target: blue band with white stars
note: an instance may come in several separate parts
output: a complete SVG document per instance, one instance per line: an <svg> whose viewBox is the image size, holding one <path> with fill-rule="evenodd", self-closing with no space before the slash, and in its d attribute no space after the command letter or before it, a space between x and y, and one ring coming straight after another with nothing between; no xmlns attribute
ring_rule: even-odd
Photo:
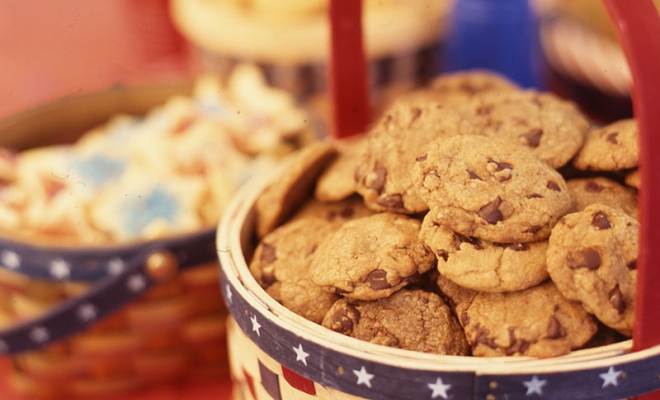
<svg viewBox="0 0 660 400"><path fill-rule="evenodd" d="M180 270L217 260L215 245L215 229L209 229L193 234L132 245L92 249L62 249L33 246L7 240L0 240L0 263L6 268L33 277L56 280L94 281L91 289L81 296L65 300L39 317L0 331L0 354L13 354L43 346L85 329L91 324L119 309L137 298L158 282L150 277L145 269L145 262L150 255L162 251L168 251L177 258Z"/></svg>
<svg viewBox="0 0 660 400"><path fill-rule="evenodd" d="M372 357L363 357L356 350L348 351L340 345L332 347L325 346L319 332L318 341L308 330L296 332L291 327L291 320L285 323L259 296L244 287L232 268L224 262L231 256L221 253L221 283L224 299L232 316L245 334L263 351L283 366L319 384L348 394L376 400L411 399L480 399L487 400L508 399L564 399L580 400L621 399L660 389L660 346L637 352L622 349L603 353L588 353L572 359L556 359L520 361L511 358L505 363L491 363L486 359L477 360L475 364L450 364L445 361L430 367L426 361L423 367L413 368L400 366L395 359L385 362L374 361ZM336 333L328 331L325 340Z"/></svg>
<svg viewBox="0 0 660 400"><path fill-rule="evenodd" d="M180 266L189 265L190 251L191 246L214 246L215 230L210 228L192 234L143 242L137 242L127 245L121 245L98 247L55 247L37 245L16 241L6 238L0 238L0 267L32 278L55 281L95 282L106 277L116 275L124 269L124 265L144 251L167 250L175 254L180 261ZM215 259L215 250L212 255L204 262Z"/></svg>

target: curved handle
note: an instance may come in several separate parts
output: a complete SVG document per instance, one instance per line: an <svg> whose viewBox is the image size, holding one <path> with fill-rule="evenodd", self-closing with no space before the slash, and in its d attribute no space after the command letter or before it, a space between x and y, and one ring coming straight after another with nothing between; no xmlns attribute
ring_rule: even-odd
<svg viewBox="0 0 660 400"><path fill-rule="evenodd" d="M616 30L630 67L633 79L631 92L635 117L639 125L640 158L639 162L642 185L639 193L640 211L640 247L637 265L637 280L635 312L635 320L633 332L633 349L639 350L660 344L660 315L657 310L660 303L660 238L660 180L660 159L653 153L660 148L660 114L654 107L660 100L660 16L651 0L603 0Z"/></svg>
<svg viewBox="0 0 660 400"><path fill-rule="evenodd" d="M83 330L93 323L128 304L143 294L151 287L159 282L149 270L148 261L153 255L167 253L175 257L179 270L212 261L217 259L215 245L215 230L207 230L200 233L174 239L155 241L133 246L91 250L70 250L65 252L69 257L65 263L75 260L90 260L93 255L95 260L111 260L102 264L103 277L95 282L91 289L83 295L65 300L41 316L0 331L0 354L12 354L38 348ZM41 254L29 254L30 263L36 260L47 260L46 266L32 263L28 269L34 276L45 272L54 278L49 261L47 249L40 248ZM7 241L2 241L2 254L11 262L26 246L10 247ZM68 271L66 278L74 276L80 265L73 263L70 269L58 263L60 271ZM26 272L24 265L19 265L16 269L21 268L21 272Z"/></svg>

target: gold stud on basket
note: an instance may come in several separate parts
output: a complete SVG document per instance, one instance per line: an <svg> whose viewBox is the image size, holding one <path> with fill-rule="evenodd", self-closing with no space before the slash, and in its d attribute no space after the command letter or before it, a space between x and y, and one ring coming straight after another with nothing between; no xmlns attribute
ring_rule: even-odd
<svg viewBox="0 0 660 400"><path fill-rule="evenodd" d="M169 251L165 250L160 250L149 255L145 263L146 271L150 277L159 281L165 281L171 279L177 274L179 267L179 262L176 256Z"/></svg>

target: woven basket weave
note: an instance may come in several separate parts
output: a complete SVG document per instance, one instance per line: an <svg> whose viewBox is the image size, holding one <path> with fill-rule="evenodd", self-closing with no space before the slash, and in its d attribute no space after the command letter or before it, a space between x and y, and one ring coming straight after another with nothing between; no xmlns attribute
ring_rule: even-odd
<svg viewBox="0 0 660 400"><path fill-rule="evenodd" d="M193 265L177 270L178 263L161 258L152 265L151 275L146 275L147 290L126 306L91 324L82 331L45 345L12 354L12 386L21 394L44 399L87 398L92 396L125 393L156 383L185 379L218 378L227 375L226 336L225 322L227 313L218 288L218 263L211 249ZM101 93L77 96L41 106L0 121L0 145L17 149L73 141L81 134L119 113L142 115L174 95L188 95L193 87L188 84L175 84L168 86L133 88L117 88ZM11 270L11 265L0 267L0 332L13 329L21 322L28 322L88 293L96 286L96 282L60 281L42 279ZM212 245L214 230L208 229L202 237ZM148 253L168 256L166 250ZM156 272L164 266L169 269L165 274ZM73 252L90 250L73 248ZM73 270L84 265L72 265Z"/></svg>

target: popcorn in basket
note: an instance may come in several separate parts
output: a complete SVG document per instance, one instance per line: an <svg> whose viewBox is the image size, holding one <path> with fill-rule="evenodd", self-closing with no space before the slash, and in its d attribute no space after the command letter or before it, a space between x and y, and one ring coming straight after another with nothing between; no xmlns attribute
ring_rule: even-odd
<svg viewBox="0 0 660 400"><path fill-rule="evenodd" d="M127 104L115 102L114 93L85 96L7 120L2 135L13 148L31 147L19 151L2 150L0 196L0 313L2 317L0 352L12 355L12 383L19 393L40 398L70 398L123 393L155 383L184 379L218 377L226 374L225 309L219 290L214 226L234 193L250 176L279 162L282 156L315 139L309 115L287 93L267 87L260 72L248 66L237 68L225 86L212 77L200 77L191 90L162 98L149 89L129 89L128 102L145 98L144 117L120 112ZM89 116L99 103L108 122L86 131L76 142L37 147L30 136L45 135L43 130L28 127L37 118Z"/></svg>
<svg viewBox="0 0 660 400"><path fill-rule="evenodd" d="M642 101L637 118L593 127L576 106L551 94L519 89L497 75L478 71L438 77L429 88L401 97L361 136L318 142L301 150L270 175L258 177L241 190L228 209L219 227L218 244L223 294L230 310L229 336L230 366L237 398L504 399L542 398L573 399L620 399L659 390L660 338L654 316L653 263L646 257L654 251L647 225L655 216L648 200L657 194L647 184L649 121L659 122L645 109L660 90L639 52L644 46L627 42L636 76L648 78L655 89L637 91L636 101ZM606 3L619 20L640 15L615 0ZM640 166L641 190L626 184L625 175ZM658 15L647 13L647 29L656 33L660 27ZM622 164L625 155L633 155L631 164ZM593 157L607 162L584 162Z"/></svg>

